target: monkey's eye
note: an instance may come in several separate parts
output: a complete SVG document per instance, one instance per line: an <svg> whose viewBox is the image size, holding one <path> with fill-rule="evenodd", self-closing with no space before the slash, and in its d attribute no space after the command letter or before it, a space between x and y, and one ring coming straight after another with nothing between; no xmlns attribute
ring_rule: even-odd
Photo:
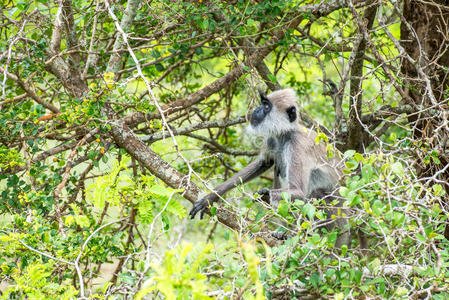
<svg viewBox="0 0 449 300"><path fill-rule="evenodd" d="M267 101L263 101L262 103L264 110L268 111L270 108L270 103Z"/></svg>

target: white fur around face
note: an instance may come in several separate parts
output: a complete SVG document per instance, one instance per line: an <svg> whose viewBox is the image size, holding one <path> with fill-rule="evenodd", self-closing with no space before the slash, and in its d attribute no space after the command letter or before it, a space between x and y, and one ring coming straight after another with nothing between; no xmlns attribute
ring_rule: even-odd
<svg viewBox="0 0 449 300"><path fill-rule="evenodd" d="M255 126L251 124L248 126L249 128L248 132L261 136L269 137L270 136L278 136L289 131L291 131L297 128L297 122L289 122L288 116L286 112L281 112L274 104L269 114L265 116L264 120L262 122Z"/></svg>

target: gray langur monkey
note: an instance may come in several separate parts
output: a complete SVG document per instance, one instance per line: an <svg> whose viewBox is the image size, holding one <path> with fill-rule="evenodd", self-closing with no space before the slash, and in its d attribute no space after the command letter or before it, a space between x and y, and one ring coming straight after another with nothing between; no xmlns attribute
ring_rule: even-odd
<svg viewBox="0 0 449 300"><path fill-rule="evenodd" d="M224 194L238 185L249 181L259 176L274 165L274 174L273 189L261 189L257 194L262 195L262 199L276 208L282 199L281 192L287 192L294 199L309 201L314 198L324 199L329 204L336 198L331 194L338 186L341 172L337 166L339 161L335 159L329 159L325 147L315 142L316 134L299 124L298 117L297 94L291 89L281 89L266 96L261 93L261 105L254 110L250 119L250 130L256 134L264 137L263 147L258 158L239 171L236 175L214 188L214 192L207 195L194 203L190 216L192 220L199 211L201 219L206 210ZM327 220L326 228L330 230L336 226L341 230L335 246L349 245L351 238L347 219L339 217L333 220ZM341 200L337 207L329 209L326 213L338 215L337 210L345 211L341 208Z"/></svg>

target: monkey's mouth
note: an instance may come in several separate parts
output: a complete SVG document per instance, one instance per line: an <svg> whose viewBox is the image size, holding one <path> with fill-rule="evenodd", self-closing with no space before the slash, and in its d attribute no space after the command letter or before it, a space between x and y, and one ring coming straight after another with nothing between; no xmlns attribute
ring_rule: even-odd
<svg viewBox="0 0 449 300"><path fill-rule="evenodd" d="M256 125L260 124L260 121L257 121L251 117L250 120L250 125L253 127L258 126Z"/></svg>

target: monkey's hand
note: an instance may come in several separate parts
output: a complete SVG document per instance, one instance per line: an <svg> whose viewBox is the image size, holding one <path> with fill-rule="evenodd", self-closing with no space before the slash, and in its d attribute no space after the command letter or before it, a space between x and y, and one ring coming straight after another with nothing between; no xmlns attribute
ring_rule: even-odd
<svg viewBox="0 0 449 300"><path fill-rule="evenodd" d="M270 204L270 190L267 188L263 188L261 189L256 193L261 196L260 199L268 204Z"/></svg>
<svg viewBox="0 0 449 300"><path fill-rule="evenodd" d="M190 212L189 214L191 219L194 219L195 215L199 212L200 212L200 219L202 219L204 215L204 214L213 204L213 203L217 201L217 198L215 194L209 194L203 198L194 202L193 207Z"/></svg>

